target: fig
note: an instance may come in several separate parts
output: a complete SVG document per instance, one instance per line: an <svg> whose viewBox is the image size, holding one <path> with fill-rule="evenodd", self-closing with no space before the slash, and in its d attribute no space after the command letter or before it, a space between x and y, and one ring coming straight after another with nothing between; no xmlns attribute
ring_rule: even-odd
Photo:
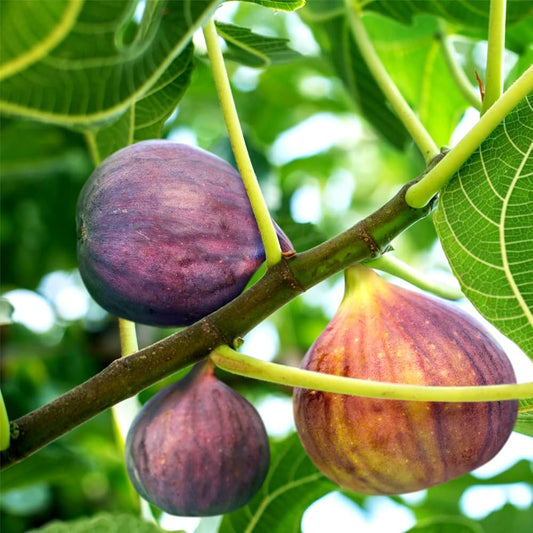
<svg viewBox="0 0 533 533"><path fill-rule="evenodd" d="M516 420L518 405L517 401L463 403L404 401L367 398L295 388L293 398L295 423L302 445L311 459L323 474L342 487L358 493L384 495L407 493L442 483L472 471L494 457L508 439ZM472 317L449 304L427 295L402 288L384 280L372 270L363 266L355 266L345 272L345 295L335 315L304 357L301 367L309 370L376 381L424 385L450 386L516 383L514 371L505 353Z"/></svg>
<svg viewBox="0 0 533 533"><path fill-rule="evenodd" d="M95 169L81 191L77 205L78 261L81 277L94 300L112 314L140 323L158 326L186 326L209 314L237 296L265 258L261 237L240 175L229 163L201 149L165 140L151 140L137 143L115 152ZM282 250L289 251L292 245L280 228L276 226Z"/></svg>
<svg viewBox="0 0 533 533"><path fill-rule="evenodd" d="M185 516L207 516L228 513L246 504L260 488L268 472L270 457L268 438L259 414L247 400L216 377L213 364L204 362L196 365L186 377L161 390L146 403L133 421L127 436L125 450L127 472L137 492L144 498L170 514Z"/></svg>

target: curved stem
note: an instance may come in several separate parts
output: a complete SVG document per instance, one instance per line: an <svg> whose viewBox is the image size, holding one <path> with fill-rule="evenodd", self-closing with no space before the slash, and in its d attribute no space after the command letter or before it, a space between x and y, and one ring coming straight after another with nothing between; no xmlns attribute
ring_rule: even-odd
<svg viewBox="0 0 533 533"><path fill-rule="evenodd" d="M481 112L482 116L500 97L503 90L503 67L505 48L506 5L506 0L491 0L490 5L488 36L487 62L485 86L485 95L483 101Z"/></svg>
<svg viewBox="0 0 533 533"><path fill-rule="evenodd" d="M218 37L214 23L212 19L207 22L203 30L215 84L237 166L242 177L259 229L265 250L267 266L271 266L281 261L281 250L275 229L256 177L247 149L233 97L222 53L218 41Z"/></svg>
<svg viewBox="0 0 533 533"><path fill-rule="evenodd" d="M383 382L378 382L332 375L259 360L239 353L227 346L220 346L214 350L210 356L214 363L222 369L239 375L287 386L304 388L327 392L375 398L418 401L461 402L496 401L520 399L525 399L533 397L533 382L518 384L511 384L476 386L433 386L411 385Z"/></svg>
<svg viewBox="0 0 533 533"><path fill-rule="evenodd" d="M480 111L482 106L479 93L474 88L470 82L464 71L459 64L456 58L452 43L447 34L445 22L439 20L439 32L438 36L444 60L456 85L470 105Z"/></svg>
<svg viewBox="0 0 533 533"><path fill-rule="evenodd" d="M351 0L345 0L347 16L351 26L353 37L366 61L368 67L378 85L389 101L395 113L400 119L421 151L427 164L440 152L435 143L421 122L406 101L389 75L375 50L359 15L357 8L353 5Z"/></svg>
<svg viewBox="0 0 533 533"><path fill-rule="evenodd" d="M388 254L364 263L369 267L377 269L402 279L421 289L429 292L443 298L451 300L458 300L463 298L464 296L459 287L448 286L437 282L400 260Z"/></svg>
<svg viewBox="0 0 533 533"><path fill-rule="evenodd" d="M458 144L449 151L447 155L418 182L412 185L406 194L406 202L413 207L421 207L427 204L442 187L448 182L464 163L516 105L533 90L533 65L513 83L513 84L487 111Z"/></svg>

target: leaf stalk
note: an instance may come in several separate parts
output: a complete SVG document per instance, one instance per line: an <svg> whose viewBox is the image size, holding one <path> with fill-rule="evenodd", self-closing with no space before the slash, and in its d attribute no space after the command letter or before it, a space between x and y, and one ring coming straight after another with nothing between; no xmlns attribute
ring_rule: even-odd
<svg viewBox="0 0 533 533"><path fill-rule="evenodd" d="M506 8L507 0L491 0L490 5L488 35L487 61L485 87L485 93L481 110L481 116L499 99L503 91L503 68L505 48Z"/></svg>
<svg viewBox="0 0 533 533"><path fill-rule="evenodd" d="M408 131L421 152L426 162L429 163L440 151L426 129L409 105L386 70L373 45L362 21L358 10L351 0L345 0L347 16L350 23L353 37L359 48L376 82L387 98L396 114Z"/></svg>
<svg viewBox="0 0 533 533"><path fill-rule="evenodd" d="M218 38L214 22L211 18L203 28L203 32L216 88L235 159L249 198L252 209L258 225L266 255L266 263L268 267L277 264L281 259L281 249L270 214L262 193L250 159L241 127L221 49L219 45Z"/></svg>
<svg viewBox="0 0 533 533"><path fill-rule="evenodd" d="M213 351L209 358L220 368L239 375L286 386L302 388L326 392L385 399L416 401L461 402L478 402L526 399L533 396L533 382L514 384L471 386L430 386L380 382L327 374L260 360L237 352L228 346L220 346Z"/></svg>
<svg viewBox="0 0 533 533"><path fill-rule="evenodd" d="M382 271L404 280L421 289L443 298L451 300L459 300L465 297L459 287L455 287L438 282L407 264L393 256L386 254L365 263L368 266Z"/></svg>

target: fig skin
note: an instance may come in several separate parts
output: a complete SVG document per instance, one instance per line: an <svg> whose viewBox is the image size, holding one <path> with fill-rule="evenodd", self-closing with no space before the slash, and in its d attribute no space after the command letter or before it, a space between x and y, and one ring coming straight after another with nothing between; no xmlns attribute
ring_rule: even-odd
<svg viewBox="0 0 533 533"><path fill-rule="evenodd" d="M134 420L127 436L125 450L127 472L137 492L147 500L170 514L185 516L209 516L227 513L245 505L260 488L268 472L270 457L268 438L262 420L253 406L242 396L215 377L213 364L209 362L197 364L186 377L160 391L145 404Z"/></svg>
<svg viewBox="0 0 533 533"><path fill-rule="evenodd" d="M230 164L201 149L165 140L151 140L137 143L116 152L95 169L80 193L77 209L78 249L78 263L81 276L88 290L97 303L112 314L136 322L155 326L174 327L189 325L224 305L238 295L265 258L261 237L240 175ZM276 226L283 252L292 250L291 243L281 230Z"/></svg>
<svg viewBox="0 0 533 533"><path fill-rule="evenodd" d="M293 397L294 415L299 437L308 455L322 473L342 487L358 493L382 495L412 492L445 482L474 470L495 456L508 439L516 420L518 401L462 403L400 401L366 398L295 388ZM505 353L470 316L444 302L388 283L367 267L357 266L345 271L346 293L337 313L304 357L301 366L305 369L343 376L386 382L428 385L484 385L516 382L513 369Z"/></svg>

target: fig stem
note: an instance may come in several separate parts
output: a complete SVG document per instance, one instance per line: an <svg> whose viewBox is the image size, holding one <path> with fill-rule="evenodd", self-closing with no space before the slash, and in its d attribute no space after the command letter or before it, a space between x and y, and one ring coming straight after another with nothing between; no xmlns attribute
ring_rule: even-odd
<svg viewBox="0 0 533 533"><path fill-rule="evenodd" d="M501 97L503 90L503 68L505 48L506 8L507 0L491 0L490 4L488 34L488 42L486 72L485 88L481 111L481 116Z"/></svg>
<svg viewBox="0 0 533 533"><path fill-rule="evenodd" d="M119 331L121 350L121 356L123 357L129 355L138 351L138 344L135 327L135 323L128 320L122 319L120 317L118 321L119 325Z"/></svg>
<svg viewBox="0 0 533 533"><path fill-rule="evenodd" d="M117 441L122 450L124 450L125 443L128 430L134 418L140 409L141 405L135 395L112 406L112 410L113 425ZM138 351L138 343L136 334L135 323L124 319L118 318L121 353L121 357L126 357Z"/></svg>
<svg viewBox="0 0 533 533"><path fill-rule="evenodd" d="M345 0L345 6L353 37L366 63L376 82L388 100L397 116L402 122L423 155L427 164L438 154L439 150L432 138L420 120L407 102L386 70L375 49L361 19L358 9L354 4L353 0Z"/></svg>
<svg viewBox="0 0 533 533"><path fill-rule="evenodd" d="M136 394L112 406L113 428L117 442L122 452L124 453L127 434L130 427L135 417L142 407ZM121 353L121 357L126 357L138 351L138 344L135 323L125 319L118 318ZM137 493L131 484L128 479L131 497L139 508L140 514L145 521L156 524L158 524L151 510L149 503Z"/></svg>
<svg viewBox="0 0 533 533"><path fill-rule="evenodd" d="M415 208L424 207L434 196L454 175L466 161L515 106L533 90L533 66L530 66L485 113L456 146L452 148L442 160L425 174L421 179L407 190L405 199L408 205Z"/></svg>
<svg viewBox="0 0 533 533"><path fill-rule="evenodd" d="M215 85L235 159L245 187L260 233L265 251L266 263L268 267L275 265L281 260L281 249L275 229L251 162L240 123L222 53L218 41L218 37L213 19L210 19L203 28L203 32L213 75Z"/></svg>
<svg viewBox="0 0 533 533"><path fill-rule="evenodd" d="M140 409L141 405L135 395L112 406L112 411L113 425L117 441L123 451L125 444L128 430L134 418ZM135 323L124 319L118 318L121 353L121 357L126 357L138 351L138 343L136 334Z"/></svg>
<svg viewBox="0 0 533 533"><path fill-rule="evenodd" d="M387 254L366 262L365 265L400 278L421 289L429 292L437 296L450 300L459 300L465 297L459 287L454 287L432 279L395 257Z"/></svg>
<svg viewBox="0 0 533 533"><path fill-rule="evenodd" d="M266 362L237 352L228 346L217 347L210 355L212 361L221 369L239 375L287 386L304 388L319 391L374 398L415 401L462 402L478 402L526 399L533 397L533 382L517 384L486 385L480 386L424 386L372 381L328 374L292 367L276 363Z"/></svg>
<svg viewBox="0 0 533 533"><path fill-rule="evenodd" d="M457 60L451 40L447 34L446 23L440 19L438 36L444 60L453 79L457 87L471 106L478 110L481 110L482 104L479 92L473 87L460 64Z"/></svg>

